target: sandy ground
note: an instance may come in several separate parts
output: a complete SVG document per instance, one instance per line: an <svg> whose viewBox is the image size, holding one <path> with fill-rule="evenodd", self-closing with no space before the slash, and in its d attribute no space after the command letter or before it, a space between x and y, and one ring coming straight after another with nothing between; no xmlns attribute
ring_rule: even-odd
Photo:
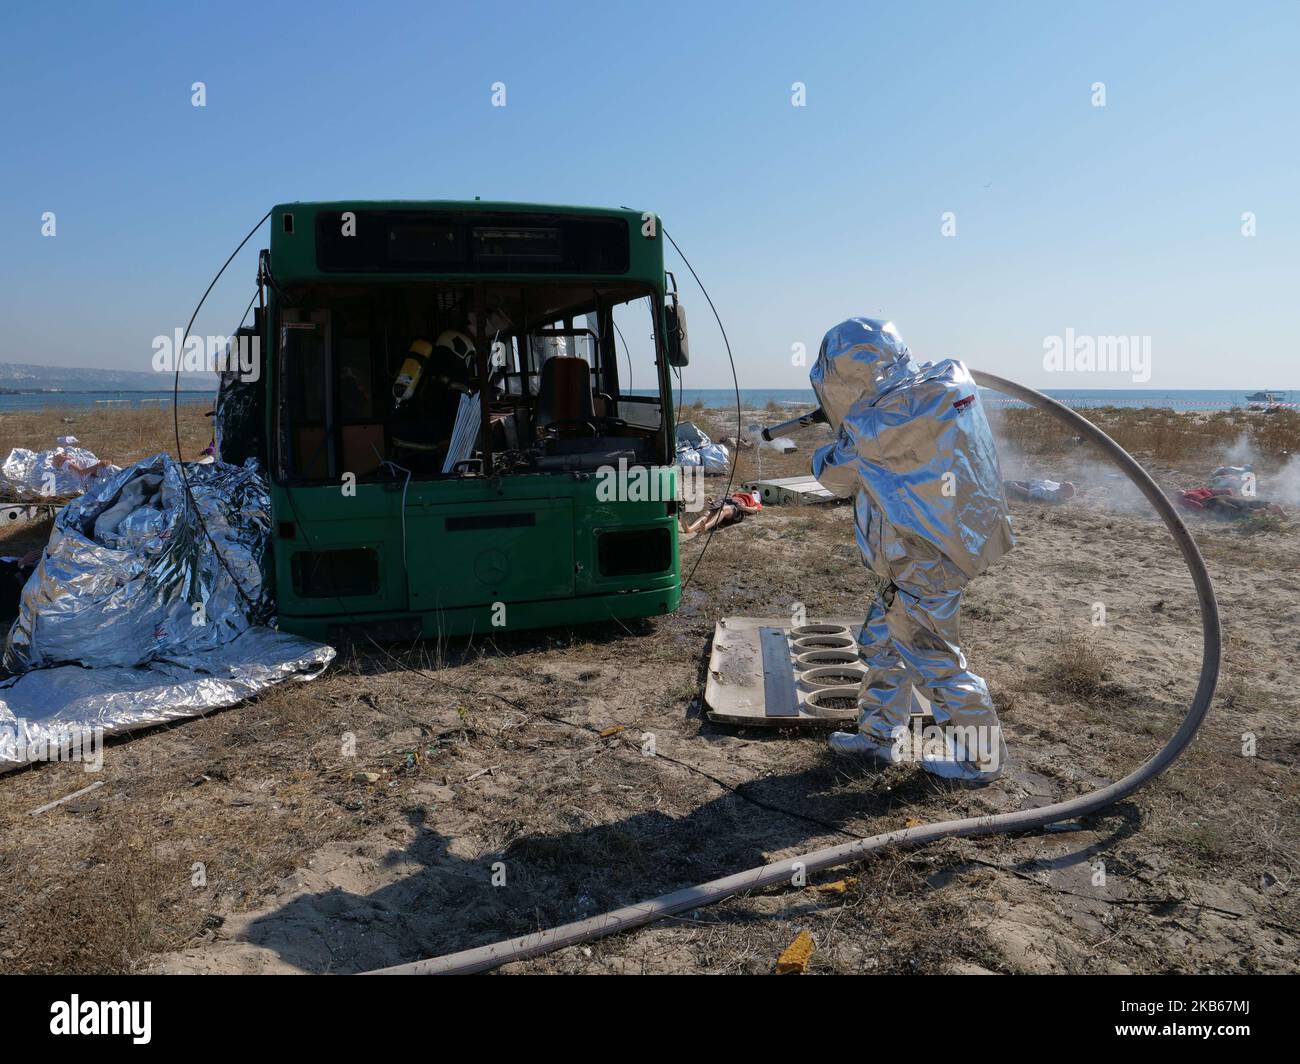
<svg viewBox="0 0 1300 1064"><path fill-rule="evenodd" d="M787 615L801 601L809 617L863 614L874 584L856 557L848 507L773 508L716 534L676 614L641 623L510 636L487 642L348 650L320 681L280 688L251 704L110 745L96 794L33 818L28 811L87 783L77 766L47 765L0 780L0 968L22 971L355 972L469 947L590 915L777 858L900 826L1038 805L1081 793L1130 771L1174 731L1194 688L1200 645L1192 584L1158 521L1132 510L1117 485L1075 456L1014 460L1030 471L1076 475L1084 493L1064 508L1013 504L1018 549L970 586L964 620L965 648L999 703L1013 762L1005 779L983 790L954 789L906 765L875 773L831 761L818 734L737 729L708 722L700 698L714 621L721 615ZM755 893L629 934L507 967L522 972L765 972L801 929L813 933L812 972L1280 972L1297 970L1297 624L1300 620L1300 529L1295 522L1250 530L1205 519L1193 525L1214 577L1227 635L1223 677L1210 717L1189 753L1161 780L1105 813L1057 830L1011 838L949 841L917 852L888 854L797 887ZM1193 483L1206 461L1156 468L1168 485ZM763 457L765 473L804 472L805 453ZM706 429L727 431L716 415L699 416ZM642 754L644 734L655 736L656 757ZM701 545L683 544L687 572Z"/></svg>

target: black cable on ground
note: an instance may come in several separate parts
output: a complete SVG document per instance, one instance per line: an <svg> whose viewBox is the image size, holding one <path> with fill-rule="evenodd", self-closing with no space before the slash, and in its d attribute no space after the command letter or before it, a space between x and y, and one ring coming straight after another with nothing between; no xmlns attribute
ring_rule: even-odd
<svg viewBox="0 0 1300 1064"><path fill-rule="evenodd" d="M496 692L470 688L450 682L440 677L436 679L407 664L368 635L369 642L400 669L410 673L434 688L446 688L465 694L493 698L521 712L576 730L582 730L602 738L601 729L589 724L574 722L554 714L531 708ZM829 821L770 803L746 794L741 789L748 781L733 785L693 764L656 752L655 758L680 767L711 782L724 791L758 808L824 828L831 833L853 838L861 837Z"/></svg>

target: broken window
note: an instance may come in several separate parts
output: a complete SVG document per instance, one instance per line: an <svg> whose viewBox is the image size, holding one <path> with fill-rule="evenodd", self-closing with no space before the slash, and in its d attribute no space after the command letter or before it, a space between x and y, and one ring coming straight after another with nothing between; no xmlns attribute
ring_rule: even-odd
<svg viewBox="0 0 1300 1064"><path fill-rule="evenodd" d="M532 284L320 286L297 292L279 312L277 468L282 479L314 482L335 481L349 472L359 479L388 479L408 469L414 480L429 480L471 472L497 473L593 470L605 464L667 464L673 455L665 436L652 296L644 287L538 283Z"/></svg>

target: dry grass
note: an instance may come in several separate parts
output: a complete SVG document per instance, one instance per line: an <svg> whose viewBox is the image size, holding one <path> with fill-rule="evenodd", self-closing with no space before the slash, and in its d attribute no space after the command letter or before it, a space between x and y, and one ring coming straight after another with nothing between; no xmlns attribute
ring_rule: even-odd
<svg viewBox="0 0 1300 1064"><path fill-rule="evenodd" d="M54 407L0 413L0 459L16 446L39 450L54 447L57 436L72 435L99 457L123 466L160 452L175 453L176 445L170 405L163 407ZM182 449L187 460L195 458L212 440L212 419L206 416L212 406L202 402L183 402L178 409Z"/></svg>
<svg viewBox="0 0 1300 1064"><path fill-rule="evenodd" d="M1173 464L1196 461L1220 453L1244 438L1261 457L1279 463L1300 449L1300 411L1281 409L1264 412L1224 410L1212 413L1186 413L1150 408L1135 409L1103 408L1086 410L1084 415L1131 453L1146 459ZM990 411L999 436L1026 455L1054 455L1068 452L1069 448L1059 422L1037 410L1006 407Z"/></svg>
<svg viewBox="0 0 1300 1064"><path fill-rule="evenodd" d="M42 766L0 777L0 830L6 842L0 856L0 894L7 902L0 919L0 970L29 973L134 971L157 952L178 947L219 925L216 909L247 907L321 845L353 835L370 823L388 796L352 779L358 768L400 768L366 756L342 765L332 756L345 732L357 733L362 751L407 711L396 704L373 712L348 690L356 678L343 669L313 687L310 697L294 687L275 689L237 713L218 714L106 749L104 771L93 778L105 784L83 805L61 806L33 818L29 810L85 786L88 777L75 765Z"/></svg>
<svg viewBox="0 0 1300 1064"><path fill-rule="evenodd" d="M1238 531L1244 535L1259 535L1284 531L1288 526L1287 519L1277 514L1270 512L1258 512L1241 519L1237 524Z"/></svg>
<svg viewBox="0 0 1300 1064"><path fill-rule="evenodd" d="M1071 631L1062 629L1053 634L1049 642L1040 677L1044 689L1048 692L1062 697L1094 701L1106 692L1108 673L1104 657L1092 639Z"/></svg>
<svg viewBox="0 0 1300 1064"><path fill-rule="evenodd" d="M27 918L39 921L32 932L16 938L12 952L5 957L7 969L39 975L73 971L94 974L124 974L132 972L153 952L174 947L185 939L167 918L169 886L181 880L184 870L160 856L129 819L119 812L109 816L76 847L71 859L51 878L14 897L15 907L4 920Z"/></svg>

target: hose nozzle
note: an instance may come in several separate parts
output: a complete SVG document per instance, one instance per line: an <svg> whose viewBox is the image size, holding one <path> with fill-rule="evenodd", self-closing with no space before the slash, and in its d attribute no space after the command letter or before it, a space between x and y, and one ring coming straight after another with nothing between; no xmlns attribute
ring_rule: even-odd
<svg viewBox="0 0 1300 1064"><path fill-rule="evenodd" d="M801 428L805 428L818 423L826 423L828 419L821 408L773 426L766 427L761 430L761 436L764 441L771 442L775 435Z"/></svg>

